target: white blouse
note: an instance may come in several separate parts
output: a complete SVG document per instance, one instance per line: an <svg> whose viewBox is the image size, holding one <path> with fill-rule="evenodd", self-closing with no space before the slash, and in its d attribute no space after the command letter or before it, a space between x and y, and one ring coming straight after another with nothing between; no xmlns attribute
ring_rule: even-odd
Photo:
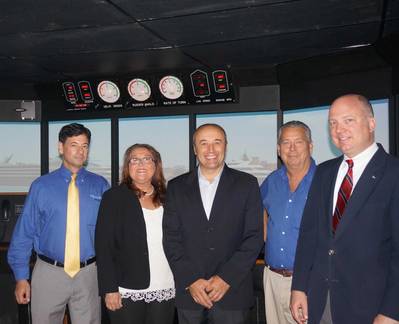
<svg viewBox="0 0 399 324"><path fill-rule="evenodd" d="M162 230L163 208L162 206L153 210L142 208L146 227L148 251L149 255L150 279L150 283L149 288L137 290L119 287L119 291L123 299L124 298L130 298L134 301L144 300L146 302L169 300L175 297L175 289L173 275L170 268L163 249L162 240L163 234Z"/></svg>

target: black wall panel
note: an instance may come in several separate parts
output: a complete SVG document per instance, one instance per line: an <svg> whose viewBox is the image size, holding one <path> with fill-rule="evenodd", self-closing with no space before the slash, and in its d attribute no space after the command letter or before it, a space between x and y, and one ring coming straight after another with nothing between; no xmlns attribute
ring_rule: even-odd
<svg viewBox="0 0 399 324"><path fill-rule="evenodd" d="M22 212L22 210L25 198L25 195L0 195L0 243L6 243L10 242L13 231L18 217Z"/></svg>

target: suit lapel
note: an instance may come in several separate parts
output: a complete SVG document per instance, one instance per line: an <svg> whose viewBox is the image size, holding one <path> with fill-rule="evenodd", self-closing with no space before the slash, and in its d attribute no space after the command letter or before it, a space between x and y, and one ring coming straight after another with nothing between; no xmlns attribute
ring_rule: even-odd
<svg viewBox="0 0 399 324"><path fill-rule="evenodd" d="M231 184L233 180L230 169L225 165L219 181L214 200L212 206L210 214L209 221L214 222L216 215L223 213L224 208L225 204L229 202L230 195L229 194L229 189Z"/></svg>
<svg viewBox="0 0 399 324"><path fill-rule="evenodd" d="M200 215L201 220L209 221L208 220L207 215L206 215L202 201L201 195L199 187L198 174L198 168L195 168L190 174L187 179L187 186L188 184L187 192L189 199L192 203L193 210L195 213Z"/></svg>
<svg viewBox="0 0 399 324"><path fill-rule="evenodd" d="M335 235L337 240L347 228L350 223L358 214L362 206L366 204L367 198L372 194L383 175L385 169L386 159L386 152L380 147L379 149L372 158L366 167L358 181L354 189L346 207L342 218L337 228Z"/></svg>
<svg viewBox="0 0 399 324"><path fill-rule="evenodd" d="M332 238L332 220L334 201L334 189L339 167L342 161L343 157L335 159L335 164L330 168L328 168L325 179L322 186L325 190L326 194L321 196L326 200L320 203L320 206L326 206L323 208L326 208L322 214L323 215L327 215L325 219L328 233Z"/></svg>

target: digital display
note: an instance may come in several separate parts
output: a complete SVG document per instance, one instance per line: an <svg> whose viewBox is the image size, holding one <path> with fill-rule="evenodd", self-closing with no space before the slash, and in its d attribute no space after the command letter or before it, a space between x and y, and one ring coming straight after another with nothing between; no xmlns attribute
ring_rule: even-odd
<svg viewBox="0 0 399 324"><path fill-rule="evenodd" d="M206 97L210 95L210 91L208 78L207 74L203 71L199 70L197 70L190 74L191 84L192 82L193 93L195 97Z"/></svg>
<svg viewBox="0 0 399 324"><path fill-rule="evenodd" d="M69 103L74 104L78 101L77 95L76 91L75 86L72 82L65 82L62 84L65 97L65 98Z"/></svg>
<svg viewBox="0 0 399 324"><path fill-rule="evenodd" d="M224 93L229 91L229 87L227 75L226 71L222 70L217 70L212 73L213 77L214 84L215 90L218 93Z"/></svg>
<svg viewBox="0 0 399 324"><path fill-rule="evenodd" d="M81 97L84 102L92 102L94 99L90 84L88 81L80 81L79 80L78 85L80 91Z"/></svg>

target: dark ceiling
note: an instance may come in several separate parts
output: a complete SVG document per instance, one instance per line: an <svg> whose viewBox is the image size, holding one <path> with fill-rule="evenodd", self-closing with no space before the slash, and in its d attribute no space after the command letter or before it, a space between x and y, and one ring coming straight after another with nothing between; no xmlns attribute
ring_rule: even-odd
<svg viewBox="0 0 399 324"><path fill-rule="evenodd" d="M212 67L229 66L234 70L247 71L277 66L311 57L317 57L366 48L384 60L395 47L399 33L399 1L395 0L204 0L112 0L68 0L21 0L17 1L2 1L0 16L0 82L40 83L69 79L90 78L205 66Z"/></svg>

